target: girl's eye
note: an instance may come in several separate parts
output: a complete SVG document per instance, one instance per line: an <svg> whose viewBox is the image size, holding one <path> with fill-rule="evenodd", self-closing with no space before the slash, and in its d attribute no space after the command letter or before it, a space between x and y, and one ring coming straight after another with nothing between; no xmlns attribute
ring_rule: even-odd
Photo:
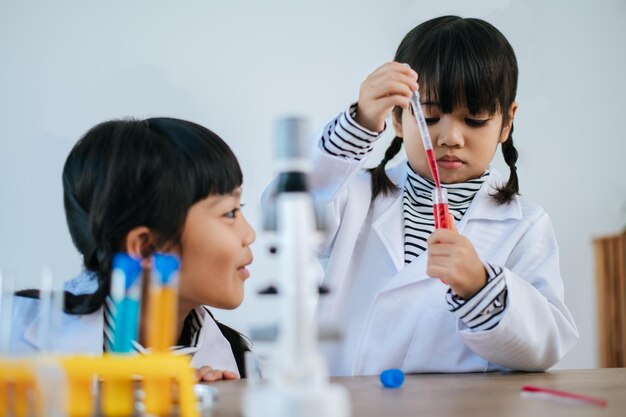
<svg viewBox="0 0 626 417"><path fill-rule="evenodd" d="M224 217L231 219L235 219L237 216L237 214L240 210L240 208L233 208L235 209L231 210L224 214Z"/></svg>
<svg viewBox="0 0 626 417"><path fill-rule="evenodd" d="M237 214L241 212L241 209L246 205L242 203L239 207L237 207L230 211L224 214L224 217L226 217L230 219L233 219L237 217Z"/></svg>
<svg viewBox="0 0 626 417"><path fill-rule="evenodd" d="M465 120L468 125L474 127L482 127L488 124L489 119L476 119L466 118Z"/></svg>
<svg viewBox="0 0 626 417"><path fill-rule="evenodd" d="M440 119L436 117L432 117L430 118L426 117L425 120L427 125L432 125L437 123Z"/></svg>

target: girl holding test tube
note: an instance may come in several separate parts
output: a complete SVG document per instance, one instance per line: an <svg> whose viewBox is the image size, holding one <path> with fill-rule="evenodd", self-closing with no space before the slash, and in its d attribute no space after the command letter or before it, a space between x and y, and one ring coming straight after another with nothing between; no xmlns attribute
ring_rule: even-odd
<svg viewBox="0 0 626 417"><path fill-rule="evenodd" d="M90 130L75 145L66 161L63 172L64 203L68 225L74 243L83 257L85 270L66 284L65 305L62 333L57 335L56 349L69 353L99 353L110 350L125 351L130 348L140 352L153 344L158 350L172 348L181 354L191 354L191 363L202 380L235 379L244 374L243 353L249 348L240 334L215 320L206 306L229 309L237 308L243 298L245 280L250 276L246 266L252 262L251 244L256 234L241 213L242 173L236 158L226 143L213 132L195 123L171 118L152 118L144 120L120 120L101 123ZM157 272L164 285L173 280L152 264L156 252L171 254L181 261L177 274L178 296L168 309L173 317L169 329L162 329L162 337L153 334L130 342L125 336L133 332L117 332L124 337L122 346L112 341L113 306L122 307L120 300L138 294L130 285L136 285L135 272L117 281L113 295L111 284L115 256L119 251L138 261L143 271ZM15 299L11 348L16 354L39 350L35 330L41 322L37 292L28 290ZM148 317L161 317L154 312L141 315L141 328L155 328L154 323L146 323ZM174 339L174 347L162 346L162 341ZM130 318L138 314L131 309L124 308Z"/></svg>
<svg viewBox="0 0 626 417"><path fill-rule="evenodd" d="M572 317L564 303L563 283L559 269L558 249L550 219L542 208L520 198L516 168L517 152L513 144L513 120L519 104L515 101L518 71L514 50L501 32L484 20L445 16L426 21L409 32L400 44L393 61L380 66L361 83L358 101L328 123L319 134L311 180L316 200L329 208L328 237L318 250L332 294L319 302L319 319L323 322L341 323L344 336L341 342L326 349L332 375L376 374L387 368L401 368L406 372L476 372L509 369L535 371L553 367L571 348L579 337ZM449 210L449 228L435 229L432 194L435 186L410 99L417 90L432 144L432 149ZM381 163L373 169L363 170L363 162L386 127L386 120L390 113L395 136ZM507 180L491 164L499 144L510 172ZM408 160L391 169L386 166L404 145Z"/></svg>

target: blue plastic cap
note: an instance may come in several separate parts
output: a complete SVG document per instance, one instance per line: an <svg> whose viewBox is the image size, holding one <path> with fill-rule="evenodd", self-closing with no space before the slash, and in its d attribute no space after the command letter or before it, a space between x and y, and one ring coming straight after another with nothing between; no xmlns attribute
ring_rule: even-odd
<svg viewBox="0 0 626 417"><path fill-rule="evenodd" d="M161 280L161 284L166 285L170 282L175 273L179 270L180 264L178 258L172 255L155 253L154 256L154 265L155 269L158 273Z"/></svg>
<svg viewBox="0 0 626 417"><path fill-rule="evenodd" d="M126 279L125 284L125 289L127 290L134 284L142 270L140 261L132 257L126 253L120 252L115 255L113 259L113 270L118 269L122 270L124 274Z"/></svg>
<svg viewBox="0 0 626 417"><path fill-rule="evenodd" d="M398 369L390 369L383 371L380 375L380 380L383 385L388 388L398 388L403 384L405 375L402 370Z"/></svg>

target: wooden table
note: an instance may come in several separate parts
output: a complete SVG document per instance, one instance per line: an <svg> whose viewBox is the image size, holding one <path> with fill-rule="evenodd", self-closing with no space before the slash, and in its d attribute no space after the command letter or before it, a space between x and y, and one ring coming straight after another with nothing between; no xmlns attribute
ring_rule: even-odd
<svg viewBox="0 0 626 417"><path fill-rule="evenodd" d="M626 368L609 368L605 369L570 370L535 373L442 374L427 374L407 375L403 386L398 389L385 389L376 376L333 378L332 382L344 385L350 393L354 417L373 417L418 416L436 417L441 416L486 417L491 416L506 417L579 416L626 417ZM608 406L604 408L588 405L575 405L536 398L526 398L519 395L523 385L532 385L599 397L608 400ZM245 381L224 381L212 384L219 390L219 400L210 417L241 417L241 395L245 387Z"/></svg>

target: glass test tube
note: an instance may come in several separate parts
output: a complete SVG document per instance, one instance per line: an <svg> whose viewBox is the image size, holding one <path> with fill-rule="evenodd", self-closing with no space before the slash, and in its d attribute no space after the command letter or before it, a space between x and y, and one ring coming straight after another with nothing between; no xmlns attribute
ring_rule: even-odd
<svg viewBox="0 0 626 417"><path fill-rule="evenodd" d="M442 228L444 229L448 229L450 228L448 216L448 200L447 191L445 188L441 188L439 193L438 188L434 188L432 194L433 206L434 222L435 228L438 229Z"/></svg>

